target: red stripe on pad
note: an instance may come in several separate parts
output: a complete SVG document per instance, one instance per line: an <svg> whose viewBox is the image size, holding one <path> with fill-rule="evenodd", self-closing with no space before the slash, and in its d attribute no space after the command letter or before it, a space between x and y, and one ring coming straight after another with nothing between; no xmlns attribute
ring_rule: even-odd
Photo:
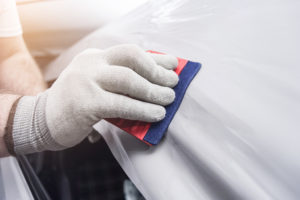
<svg viewBox="0 0 300 200"><path fill-rule="evenodd" d="M151 123L150 123L139 121L130 120L117 118L112 118L110 119L104 119L107 121L111 123L120 128L126 132L136 137L141 140L143 140L144 137L149 129L151 125Z"/></svg>

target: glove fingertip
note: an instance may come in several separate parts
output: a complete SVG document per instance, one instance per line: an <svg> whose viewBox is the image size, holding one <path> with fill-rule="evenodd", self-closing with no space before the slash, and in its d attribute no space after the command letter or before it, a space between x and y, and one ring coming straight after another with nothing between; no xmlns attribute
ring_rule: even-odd
<svg viewBox="0 0 300 200"><path fill-rule="evenodd" d="M178 84L179 78L177 74L173 71L170 71L168 76L165 80L165 84L167 87L171 87L172 88Z"/></svg>
<svg viewBox="0 0 300 200"><path fill-rule="evenodd" d="M176 57L169 55L165 55L168 56L168 60L167 58L168 62L168 66L170 66L169 70L170 69L175 69L178 65L178 59Z"/></svg>
<svg viewBox="0 0 300 200"><path fill-rule="evenodd" d="M166 111L164 107L162 106L155 106L155 108L150 111L149 114L149 119L146 121L151 122L156 122L161 120L165 117L166 113Z"/></svg>

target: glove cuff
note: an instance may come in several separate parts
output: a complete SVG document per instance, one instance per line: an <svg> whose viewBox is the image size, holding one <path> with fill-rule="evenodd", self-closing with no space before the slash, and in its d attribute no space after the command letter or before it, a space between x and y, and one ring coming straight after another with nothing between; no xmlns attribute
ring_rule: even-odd
<svg viewBox="0 0 300 200"><path fill-rule="evenodd" d="M43 151L46 150L61 150L67 148L57 143L53 138L52 138L47 125L46 120L45 111L47 99L47 91L35 96L25 96L21 98L17 106L13 124L13 128L12 132L14 145L14 150L16 154L25 154Z"/></svg>

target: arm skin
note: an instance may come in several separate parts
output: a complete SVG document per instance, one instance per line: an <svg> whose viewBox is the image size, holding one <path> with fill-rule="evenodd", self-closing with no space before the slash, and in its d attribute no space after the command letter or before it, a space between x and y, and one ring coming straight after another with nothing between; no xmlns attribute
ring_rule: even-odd
<svg viewBox="0 0 300 200"><path fill-rule="evenodd" d="M0 38L0 89L4 89L12 92L13 93L24 95L34 95L46 89L46 85L41 74L40 70L29 53L21 35L16 37L6 38Z"/></svg>
<svg viewBox="0 0 300 200"><path fill-rule="evenodd" d="M6 148L6 146L3 139L6 125L10 110L15 100L19 97L18 95L8 94L4 94L0 93L0 103L1 107L0 114L0 158L3 157L8 156L9 154Z"/></svg>
<svg viewBox="0 0 300 200"><path fill-rule="evenodd" d="M15 37L5 38L0 38L0 103L0 157L8 156L8 154L3 138L5 131L5 129L10 110L15 100L21 95L35 95L40 92L44 91L47 88L42 76L40 70L34 61L27 49L22 36Z"/></svg>

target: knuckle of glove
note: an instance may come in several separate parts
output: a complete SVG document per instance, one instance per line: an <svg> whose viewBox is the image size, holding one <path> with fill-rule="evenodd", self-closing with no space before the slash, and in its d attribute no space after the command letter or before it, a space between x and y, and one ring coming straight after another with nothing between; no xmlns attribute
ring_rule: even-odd
<svg viewBox="0 0 300 200"><path fill-rule="evenodd" d="M141 54L139 53L144 52L143 49L138 46L134 44L125 44L117 46L116 45L116 49L119 51L124 52L128 54L134 54L132 55Z"/></svg>
<svg viewBox="0 0 300 200"><path fill-rule="evenodd" d="M144 52L141 48L136 45L130 44L123 44L125 45L120 45L113 47L110 48L105 51L105 57L109 63L109 64L116 65L120 65L129 67L131 66L135 66L139 63L136 62L139 57L145 57L142 55Z"/></svg>
<svg viewBox="0 0 300 200"><path fill-rule="evenodd" d="M136 75L134 71L129 68L122 67L114 68L112 71L108 65L107 67L103 68L100 73L101 74L98 83L99 81L100 85L106 88L117 87L124 87L132 85L132 83L135 79Z"/></svg>

